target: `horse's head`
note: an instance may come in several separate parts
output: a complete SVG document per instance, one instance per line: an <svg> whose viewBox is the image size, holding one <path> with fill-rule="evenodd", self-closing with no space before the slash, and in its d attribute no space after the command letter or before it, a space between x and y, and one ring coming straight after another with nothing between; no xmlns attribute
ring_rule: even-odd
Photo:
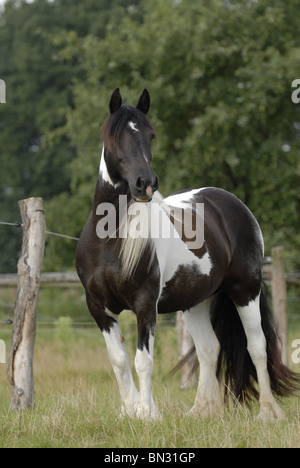
<svg viewBox="0 0 300 468"><path fill-rule="evenodd" d="M126 105L122 105L122 99L118 87L112 94L109 105L110 115L103 127L104 151L103 155L109 178L114 185L124 182L128 185L132 197L135 201L142 202L147 202L151 200L154 193L158 187L158 180L151 164L151 143L155 136L155 132L147 115L150 105L150 97L148 92L145 88L139 99L137 106L133 107Z"/></svg>

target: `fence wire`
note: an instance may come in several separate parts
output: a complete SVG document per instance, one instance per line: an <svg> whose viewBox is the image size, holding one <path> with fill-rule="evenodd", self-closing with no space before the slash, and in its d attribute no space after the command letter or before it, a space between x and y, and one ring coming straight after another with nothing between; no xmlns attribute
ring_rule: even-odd
<svg viewBox="0 0 300 468"><path fill-rule="evenodd" d="M79 241L79 238L72 236L51 231L45 230L46 234L53 236L67 239L77 241ZM21 222L8 222L0 221L0 225L10 226L19 228L24 226ZM72 322L72 326L89 325L94 326L93 322ZM4 301L0 301L0 306L4 308L9 309L9 308L13 309L14 307L13 305L8 303L4 303ZM287 300L289 302L300 302L300 297L288 297ZM58 323L52 322L37 322L37 325L59 325ZM288 319L300 319L300 314L288 314ZM0 324L9 324L14 323L9 319L4 321L0 321ZM266 257L264 263L269 263L272 257ZM296 273L300 276L299 272ZM288 273L287 276L288 278Z"/></svg>
<svg viewBox="0 0 300 468"><path fill-rule="evenodd" d="M46 234L54 236L68 239L78 241L79 239L79 238L72 236L55 232L50 231L46 230ZM12 223L10 222L6 222L0 221L0 225L4 225L18 227L23 227L23 224L19 222Z"/></svg>

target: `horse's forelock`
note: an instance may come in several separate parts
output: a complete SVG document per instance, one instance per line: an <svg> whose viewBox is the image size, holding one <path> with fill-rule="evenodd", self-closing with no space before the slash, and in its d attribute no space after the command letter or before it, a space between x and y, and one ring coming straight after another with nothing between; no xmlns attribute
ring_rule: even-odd
<svg viewBox="0 0 300 468"><path fill-rule="evenodd" d="M131 106L126 105L122 105L119 110L112 114L110 114L108 118L104 124L101 129L101 134L104 142L104 146L111 150L114 148L118 148L120 140L122 133L128 122L134 119L138 123L142 123L142 124L151 128L155 135L155 130L148 116L136 108Z"/></svg>

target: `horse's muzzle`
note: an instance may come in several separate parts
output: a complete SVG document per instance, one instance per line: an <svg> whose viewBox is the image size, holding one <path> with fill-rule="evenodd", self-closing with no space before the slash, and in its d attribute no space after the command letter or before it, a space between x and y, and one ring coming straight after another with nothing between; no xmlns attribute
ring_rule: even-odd
<svg viewBox="0 0 300 468"><path fill-rule="evenodd" d="M136 202L149 202L151 201L154 194L158 187L158 180L156 176L150 181L144 179L140 176L137 180L135 190L135 194L134 198Z"/></svg>

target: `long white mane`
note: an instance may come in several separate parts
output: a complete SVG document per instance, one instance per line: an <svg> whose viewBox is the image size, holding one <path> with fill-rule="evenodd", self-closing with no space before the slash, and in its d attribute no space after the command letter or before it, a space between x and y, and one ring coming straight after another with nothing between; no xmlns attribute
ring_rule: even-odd
<svg viewBox="0 0 300 468"><path fill-rule="evenodd" d="M174 195L164 199L159 192L155 192L152 201L148 203L134 203L130 204L120 228L122 241L121 253L122 271L123 278L129 279L135 271L139 262L147 249L150 249L150 260L148 264L149 271L154 261L156 251L155 244L155 240L162 239L180 239L183 243L183 230L185 231L185 235L192 232L192 217L197 213L198 217L203 218L203 213L194 210L192 205L187 203L198 190L190 191L185 195ZM192 244L186 243L187 250Z"/></svg>
<svg viewBox="0 0 300 468"><path fill-rule="evenodd" d="M151 267L155 258L155 245L152 238L154 226L158 223L155 217L163 207L163 197L159 192L155 192L152 201L148 203L133 203L129 205L126 219L122 221L121 229L123 230L122 235L121 259L122 265L122 275L124 279L129 279L135 271L140 260L145 252L146 248L150 248L150 261L148 265L148 271Z"/></svg>

